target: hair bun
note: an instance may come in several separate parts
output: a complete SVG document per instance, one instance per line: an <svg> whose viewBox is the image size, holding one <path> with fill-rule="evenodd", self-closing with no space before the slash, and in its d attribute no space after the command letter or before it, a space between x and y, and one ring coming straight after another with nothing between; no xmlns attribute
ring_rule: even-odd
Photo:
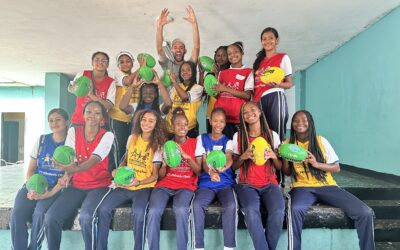
<svg viewBox="0 0 400 250"><path fill-rule="evenodd" d="M174 109L173 114L174 115L184 115L185 114L183 109L180 107L178 107Z"/></svg>

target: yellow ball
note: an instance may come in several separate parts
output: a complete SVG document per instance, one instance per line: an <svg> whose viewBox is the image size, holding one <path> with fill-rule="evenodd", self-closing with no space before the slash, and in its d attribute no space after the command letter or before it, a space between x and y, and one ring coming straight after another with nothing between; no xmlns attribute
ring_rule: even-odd
<svg viewBox="0 0 400 250"><path fill-rule="evenodd" d="M253 159L254 163L258 166L260 166L264 165L267 160L267 159L265 156L266 151L271 149L271 147L267 141L262 137L257 137L257 138L253 140L251 144L251 148L253 155Z"/></svg>
<svg viewBox="0 0 400 250"><path fill-rule="evenodd" d="M265 83L269 83L273 82L279 84L281 83L285 76L285 73L281 68L277 67L268 67L260 76L260 78L261 82Z"/></svg>

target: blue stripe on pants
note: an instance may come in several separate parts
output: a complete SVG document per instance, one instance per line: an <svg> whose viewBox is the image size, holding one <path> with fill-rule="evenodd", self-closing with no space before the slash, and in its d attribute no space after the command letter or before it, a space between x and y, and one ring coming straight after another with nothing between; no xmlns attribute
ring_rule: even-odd
<svg viewBox="0 0 400 250"><path fill-rule="evenodd" d="M18 191L15 199L10 221L12 245L12 249L17 250L26 250L28 247L28 233L27 222L32 220L31 233L29 249L40 249L44 237L43 232L43 222L45 213L57 198L61 192L59 192L50 198L36 201L37 200L30 200L26 197L28 192L25 185Z"/></svg>
<svg viewBox="0 0 400 250"><path fill-rule="evenodd" d="M222 210L222 221L224 240L224 247L235 248L236 244L237 222L238 218L237 211L238 206L237 203L236 195L232 187L228 186L217 190L213 190L205 188L200 188L196 190L195 197L193 203L193 211L194 221L193 225L194 231L195 248L204 248L204 234L205 212L208 206L215 200L216 196L221 204Z"/></svg>
<svg viewBox="0 0 400 250"><path fill-rule="evenodd" d="M80 207L80 216L79 221L81 226L81 230L85 245L85 249L88 250L95 248L94 242L95 236L93 234L95 230L96 216L96 211L99 205L103 200L105 196L109 193L110 188L106 187L102 188L86 189L80 189L72 187L68 187L53 204L47 212L44 219L46 237L49 250L56 250L60 249L61 238L63 225L66 220L71 218L77 211Z"/></svg>
<svg viewBox="0 0 400 250"><path fill-rule="evenodd" d="M236 189L239 202L241 206L241 210L245 218L245 222L253 242L254 247L256 250L275 249L277 245L282 229L285 212L285 206L283 196L279 186L272 184L259 188L254 187L246 184L237 184ZM260 209L261 201L268 213L265 232L263 227Z"/></svg>
<svg viewBox="0 0 400 250"><path fill-rule="evenodd" d="M145 239L144 240L145 226L145 219L149 200L152 188L145 188L137 190L132 191L124 188L117 188L107 196L104 201L101 205L98 210L98 227L97 250L107 249L109 230L112 218L112 213L113 209L125 203L132 203L132 217L134 237L134 250L140 250L144 249L144 245Z"/></svg>
<svg viewBox="0 0 400 250"><path fill-rule="evenodd" d="M173 205L172 207L176 222L176 232L177 250L186 250L188 247L188 227L191 201L194 193L187 189L182 189L174 190L162 187L158 187L153 189L150 199L149 206L149 210L147 220L148 220L147 239L149 250L159 250L160 234L160 222L166 206L171 196L173 199Z"/></svg>
<svg viewBox="0 0 400 250"><path fill-rule="evenodd" d="M289 213L288 219L289 231L288 235L289 239L289 249L301 249L301 233L305 216L310 206L319 201L326 204L343 209L347 216L354 220L358 235L360 249L367 250L371 250L375 249L374 245L373 224L373 219L374 213L370 207L353 195L337 186L325 186L323 187L301 187L293 188L290 192L290 200L288 209Z"/></svg>

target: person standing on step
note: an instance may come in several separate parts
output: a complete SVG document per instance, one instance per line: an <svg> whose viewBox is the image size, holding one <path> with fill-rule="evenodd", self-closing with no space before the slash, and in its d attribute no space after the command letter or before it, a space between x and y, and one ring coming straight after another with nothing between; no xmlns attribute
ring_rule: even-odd
<svg viewBox="0 0 400 250"><path fill-rule="evenodd" d="M182 39L176 38L172 41L171 50L173 58L168 58L163 48L163 34L164 26L172 21L172 18L169 17L170 11L165 7L161 12L161 13L158 19L156 35L156 48L159 58L159 62L163 70L169 70L177 76L179 75L179 69L182 63L185 61L184 57L187 51L185 43ZM193 38L193 47L190 59L188 60L197 64L198 59L200 51L200 41L199 30L197 21L194 10L190 5L186 9L187 13L187 17L182 18L192 24Z"/></svg>
<svg viewBox="0 0 400 250"><path fill-rule="evenodd" d="M88 94L86 96L76 97L76 104L75 109L71 117L71 122L73 126L83 125L85 122L83 115L83 109L86 104L90 101L97 101L101 103L107 112L105 117L102 122L101 126L108 128L108 112L114 105L115 101L115 97L116 85L114 79L108 76L107 69L109 65L109 56L105 52L97 51L92 56L92 62L93 70L85 70L77 74L74 79L68 87L68 91L73 92L74 90L75 81L82 76L87 76L90 80L90 86Z"/></svg>
<svg viewBox="0 0 400 250"><path fill-rule="evenodd" d="M136 76L137 72L132 72L134 60L133 56L127 51L122 51L117 55L116 59L119 70L114 74L114 77L116 84L115 105L109 110L110 120L110 130L114 133L115 137L115 141L118 163L122 158L125 152L126 142L132 130L132 116L126 113L119 108L119 105L121 100L132 84L133 80ZM129 101L130 104L134 103L138 103L139 99L139 88L134 88L134 91L131 93Z"/></svg>
<svg viewBox="0 0 400 250"><path fill-rule="evenodd" d="M228 46L227 51L230 64L230 68L224 70L219 73L218 79L218 83L215 88L218 93L214 107L220 107L224 109L227 115L226 120L226 126L223 133L231 139L238 130L240 121L240 110L241 106L244 102L249 101L253 92L254 86L253 76L251 68L247 67L243 64L243 59L244 51L242 42L238 41Z"/></svg>
<svg viewBox="0 0 400 250"><path fill-rule="evenodd" d="M278 133L281 141L284 141L286 137L286 125L289 117L288 112L288 108L286 98L284 91L291 88L293 86L292 79L292 68L289 56L285 53L277 53L277 46L279 42L279 35L277 29L270 27L266 27L261 34L261 41L262 49L257 53L257 57L253 64L254 80L254 91L253 102L260 102L264 114L271 129ZM281 83L270 82L266 83L262 82L260 76L271 67L280 67L284 72L284 77ZM278 182L284 187L284 175L280 170L277 173Z"/></svg>
<svg viewBox="0 0 400 250"><path fill-rule="evenodd" d="M189 61L181 64L178 77L171 73L171 77L172 87L170 91L170 98L172 102L172 106L164 107L165 109L169 111L166 117L167 127L169 134L169 138L173 137L174 130L172 122L173 110L179 107L183 109L186 116L189 122L187 136L192 138L196 138L199 134L199 124L197 118L197 113L199 109L201 104L201 100L203 92L203 87L197 83L196 78L196 67L195 63Z"/></svg>
<svg viewBox="0 0 400 250"><path fill-rule="evenodd" d="M228 46L219 46L214 53L214 59L215 63L214 66L213 71L208 73L204 75L204 70L200 64L201 63L198 64L199 72L199 84L204 87L204 78L209 75L215 76L217 80L218 79L219 73L223 70L227 69L231 66L228 60L227 50ZM203 101L207 103L206 120L206 125L207 133L211 133L211 126L209 120L212 110L213 110L216 99L214 96L206 96Z"/></svg>

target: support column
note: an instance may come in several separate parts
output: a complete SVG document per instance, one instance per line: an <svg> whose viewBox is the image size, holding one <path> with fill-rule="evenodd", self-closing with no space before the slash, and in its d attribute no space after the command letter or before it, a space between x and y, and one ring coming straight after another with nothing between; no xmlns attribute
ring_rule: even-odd
<svg viewBox="0 0 400 250"><path fill-rule="evenodd" d="M75 100L74 96L67 91L67 88L70 81L71 80L66 74L54 72L48 72L45 76L45 124L47 124L47 115L50 110L54 108L62 108L66 110L70 116L74 109L75 104L74 100ZM49 126L45 126L46 133L50 132Z"/></svg>

